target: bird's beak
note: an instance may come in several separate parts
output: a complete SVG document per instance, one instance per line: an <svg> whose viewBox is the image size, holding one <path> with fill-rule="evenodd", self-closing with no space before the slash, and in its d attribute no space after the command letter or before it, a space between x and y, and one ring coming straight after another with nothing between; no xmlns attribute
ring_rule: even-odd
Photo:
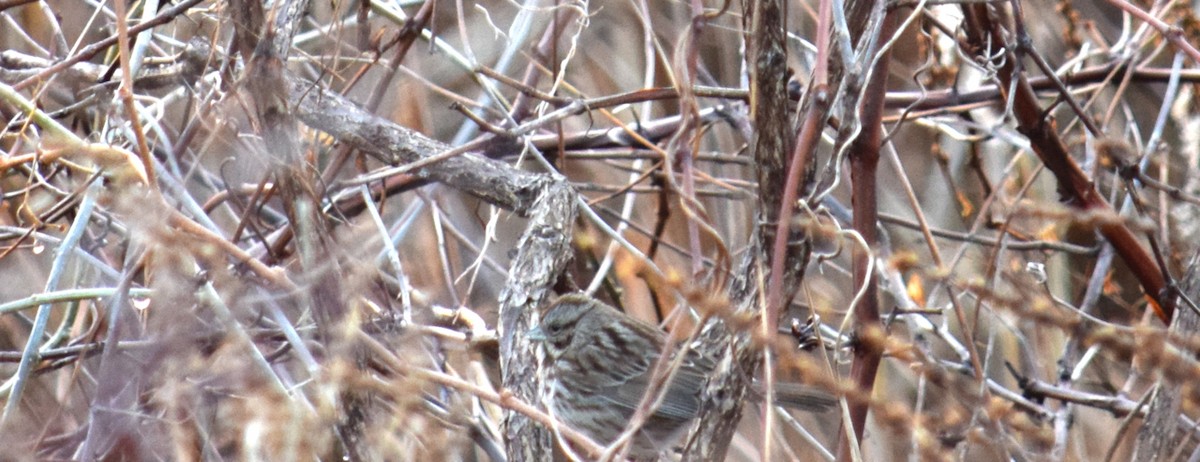
<svg viewBox="0 0 1200 462"><path fill-rule="evenodd" d="M546 337L539 325L527 332L526 337L531 341L538 342L542 342L546 340Z"/></svg>

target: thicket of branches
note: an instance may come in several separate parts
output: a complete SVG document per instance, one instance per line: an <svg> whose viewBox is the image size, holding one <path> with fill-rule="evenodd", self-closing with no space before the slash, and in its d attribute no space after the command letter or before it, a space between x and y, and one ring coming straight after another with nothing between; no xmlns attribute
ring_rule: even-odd
<svg viewBox="0 0 1200 462"><path fill-rule="evenodd" d="M576 457L595 459L606 452L544 412L538 350L525 336L552 294L583 290L665 328L721 362L704 391L702 414L675 458L690 460L1184 460L1198 457L1200 280L1200 23L1187 1L729 1L332 2L0 0L0 378L0 447L17 459L543 460L569 441ZM836 411L816 414L755 402L750 381L797 384L844 399Z"/></svg>

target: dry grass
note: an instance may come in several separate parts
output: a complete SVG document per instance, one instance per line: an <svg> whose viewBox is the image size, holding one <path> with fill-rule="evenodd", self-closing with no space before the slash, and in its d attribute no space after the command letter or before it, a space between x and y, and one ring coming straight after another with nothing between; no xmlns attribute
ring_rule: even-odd
<svg viewBox="0 0 1200 462"><path fill-rule="evenodd" d="M274 137L269 105L287 101L252 64L236 25L250 23L233 3L190 0L143 13L146 3L0 2L0 341L1 453L14 460L492 460L505 452L504 411L552 419L501 387L499 299L519 271L511 266L528 217L422 168L401 172L347 140L285 117L294 148ZM755 336L757 346L771 345L774 380L798 382L871 408L861 455L866 460L1129 460L1149 421L1139 416L1159 382L1182 399L1173 421L1191 423L1200 414L1196 332L1158 320L1147 280L1136 268L1164 271L1192 301L1200 295L1196 254L1200 238L1200 156L1196 16L1186 7L1154 8L1111 2L1024 2L1024 24L1032 44L1022 63L1057 136L1107 209L1074 202L1016 108L1005 105L1004 66L1012 56L977 46L963 11L978 7L1011 14L1011 3L896 2L899 22L887 83L877 201L881 239L870 243L883 323L866 326L847 314L857 292L851 257L863 248L849 220L855 208L848 163L839 157L856 114L844 112L840 98L861 98L830 82L834 119L811 154L816 176L802 195L828 187L829 195L802 208L780 229L815 247L776 337ZM550 287L560 292L583 287L645 319L663 320L685 302L741 331L758 333L759 319L730 314L726 278L752 246L761 204L748 103L741 3L631 2L447 3L311 3L287 53L289 76L315 81L383 119L458 147L526 172L563 174L606 225L581 212L572 234L573 260ZM781 411L749 403L728 451L728 460L820 460L844 439L842 414ZM818 56L840 60L840 49L817 50L819 2L790 2L787 18L793 99L809 88ZM884 352L873 389L864 390L849 373L853 349ZM1035 64L1035 53L1052 65L1097 131L1090 131ZM819 318L822 348L800 351L787 326ZM164 19L146 35L94 45L157 14ZM1177 460L1199 453L1191 436L1171 447ZM615 246L611 226L648 261ZM121 53L143 70L126 79ZM1173 303L1176 319L1193 314L1183 300ZM1113 229L1131 230L1132 242L1113 240ZM424 37L404 26L422 17ZM1151 19L1179 27L1164 34Z"/></svg>

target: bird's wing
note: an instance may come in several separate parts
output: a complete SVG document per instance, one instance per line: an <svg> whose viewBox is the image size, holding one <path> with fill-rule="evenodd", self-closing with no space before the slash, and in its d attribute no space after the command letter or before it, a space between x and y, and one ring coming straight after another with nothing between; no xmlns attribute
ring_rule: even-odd
<svg viewBox="0 0 1200 462"><path fill-rule="evenodd" d="M660 406L655 411L655 416L674 420L686 421L695 417L699 408L699 391L704 383L705 377L695 368L685 362L675 373ZM631 415L642 401L652 375L654 364L650 363L641 368L641 373L630 375L628 380L623 384L616 384L598 390L604 397L616 405L628 410Z"/></svg>

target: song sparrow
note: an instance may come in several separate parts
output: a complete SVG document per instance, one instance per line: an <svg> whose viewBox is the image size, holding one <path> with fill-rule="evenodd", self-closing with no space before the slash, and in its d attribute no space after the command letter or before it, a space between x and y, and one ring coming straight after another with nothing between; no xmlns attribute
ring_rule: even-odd
<svg viewBox="0 0 1200 462"><path fill-rule="evenodd" d="M654 367L664 349L667 334L653 325L629 316L584 294L570 294L559 297L544 313L541 323L527 334L531 340L541 343L547 355L546 371L551 410L558 419L601 444L608 445L615 441L625 429L642 400L654 373ZM712 361L689 349L679 369L673 375L661 403L646 420L631 442L629 455L637 459L652 458L669 449L686 430L699 411L701 388L714 366ZM828 393L797 384L775 383L775 404L795 409L825 411L835 406L838 400ZM761 399L761 384L754 382L750 398Z"/></svg>
<svg viewBox="0 0 1200 462"><path fill-rule="evenodd" d="M542 344L547 356L546 368L552 413L563 422L603 445L611 444L624 431L642 400L652 378L655 364L663 350L666 334L653 325L633 318L611 307L580 293L561 296L547 309L539 326L529 332L529 338ZM652 457L668 449L680 437L697 413L700 402L700 390L713 364L690 352L666 388L665 397L631 441L629 455L639 459Z"/></svg>

